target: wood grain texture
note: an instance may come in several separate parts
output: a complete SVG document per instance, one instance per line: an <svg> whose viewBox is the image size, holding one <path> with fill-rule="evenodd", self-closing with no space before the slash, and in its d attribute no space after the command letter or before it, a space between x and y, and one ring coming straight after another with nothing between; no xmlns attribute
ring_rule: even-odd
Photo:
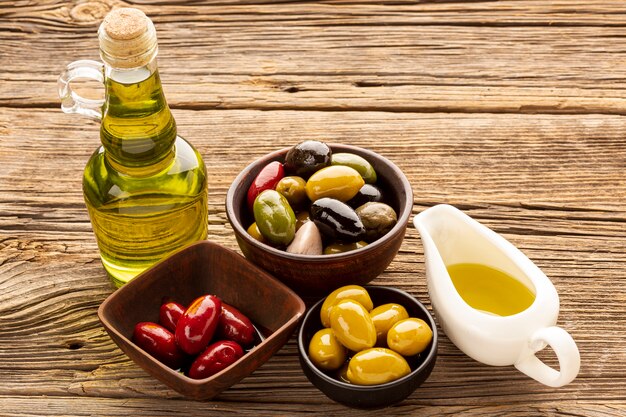
<svg viewBox="0 0 626 417"><path fill-rule="evenodd" d="M82 169L99 142L97 122L61 114L54 81L64 66L74 59L98 59L96 29L111 5L137 4L154 19L159 34L161 76L181 134L199 148L209 171L209 240L239 250L223 209L227 189L241 168L266 153L311 138L367 147L394 161L408 176L414 190L414 214L437 203L452 203L518 245L553 281L562 301L558 324L568 330L580 346L582 369L574 383L557 390L542 386L509 367L493 369L465 357L441 332L438 362L428 381L403 403L383 411L388 415L537 416L625 416L626 410L626 143L623 29L626 24L626 9L622 1L486 1L380 2L351 0L316 2L218 0L201 2L153 1L51 1L9 1L0 3L0 416L173 415L374 415L382 413L348 409L329 400L307 381L299 366L294 338L258 371L209 402L189 401L143 372L114 345L97 320L96 309L112 291L101 266L81 192ZM396 260L374 283L397 286L429 305L424 276L423 250L417 232L410 227ZM97 89L86 85L85 91L97 95ZM556 359L544 352L549 364Z"/></svg>
<svg viewBox="0 0 626 417"><path fill-rule="evenodd" d="M155 20L159 34L161 68L171 106L197 109L218 108L228 109L379 110L403 112L593 113L624 114L625 59L618 1L603 9L603 2L592 2L582 11L576 2L557 2L556 6L530 2L423 3L388 6L370 2L341 5L310 2L272 5L214 5L142 4L142 8ZM78 17L83 8L58 1L35 7L28 5L5 9L6 18L0 21L0 57L13 65L0 67L0 104L17 107L58 107L56 92L51 82L65 65L75 59L98 59L97 35L98 18L111 7L105 1L93 2L85 19Z"/></svg>

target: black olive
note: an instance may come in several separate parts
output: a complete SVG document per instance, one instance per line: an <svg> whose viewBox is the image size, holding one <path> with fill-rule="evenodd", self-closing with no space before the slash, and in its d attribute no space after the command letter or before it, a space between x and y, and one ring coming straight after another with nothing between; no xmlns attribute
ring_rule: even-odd
<svg viewBox="0 0 626 417"><path fill-rule="evenodd" d="M325 143L319 141L309 140L300 143L291 148L287 153L284 166L288 173L302 177L307 178L320 169L330 165L331 161L332 151Z"/></svg>
<svg viewBox="0 0 626 417"><path fill-rule="evenodd" d="M355 209L368 202L379 202L383 201L383 196L382 192L380 188L374 185L370 184L364 184L359 190L355 196L346 203L350 206Z"/></svg>
<svg viewBox="0 0 626 417"><path fill-rule="evenodd" d="M346 204L338 200L330 198L321 198L312 203L310 210L310 216L312 221L314 221L320 231L324 236L333 241L350 242L360 241L365 235L365 228L359 217L353 209Z"/></svg>

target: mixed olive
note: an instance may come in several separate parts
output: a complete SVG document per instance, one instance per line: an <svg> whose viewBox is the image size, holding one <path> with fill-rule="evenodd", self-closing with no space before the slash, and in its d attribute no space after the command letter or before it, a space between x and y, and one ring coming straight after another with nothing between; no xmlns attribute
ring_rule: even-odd
<svg viewBox="0 0 626 417"><path fill-rule="evenodd" d="M295 145L287 152L284 163L275 160L262 168L248 189L247 205L255 221L248 226L247 232L255 239L291 253L309 255L334 254L361 248L375 241L390 231L397 222L397 215L394 209L384 201L384 193L377 184L378 176L372 164L359 155L345 152L333 154L329 146L322 142L310 140Z"/></svg>
<svg viewBox="0 0 626 417"><path fill-rule="evenodd" d="M320 311L320 318L323 328L313 335L308 345L308 355L314 365L326 372L335 372L336 377L345 382L361 385L374 385L393 381L410 373L411 369L406 358L417 355L426 350L433 338L433 332L427 323L418 318L410 317L407 311L402 305L395 303L383 304L375 307L366 289L357 285L348 285L333 291L323 302Z"/></svg>
<svg viewBox="0 0 626 417"><path fill-rule="evenodd" d="M186 308L179 303L165 300L160 307L159 316L159 323L141 322L136 325L133 332L132 340L141 348L170 368L179 370L195 380L209 377L231 365L240 358L259 341L260 337L251 321L236 308L225 303L216 295L205 295L197 298Z"/></svg>

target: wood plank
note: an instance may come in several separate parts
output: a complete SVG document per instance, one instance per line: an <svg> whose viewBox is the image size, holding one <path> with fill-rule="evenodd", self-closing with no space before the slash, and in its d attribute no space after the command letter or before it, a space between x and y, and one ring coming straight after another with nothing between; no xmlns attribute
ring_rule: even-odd
<svg viewBox="0 0 626 417"><path fill-rule="evenodd" d="M190 406L183 401L144 399L130 399L123 401L106 398L90 399L71 397L53 397L32 399L32 397L0 397L0 401L9 409L17 411L6 414L7 416L24 417L31 416L35 417L60 415L71 416L79 416L102 415L126 417L130 409L156 416L188 415L191 406L194 413L205 415L216 415L226 413L238 415L273 416L281 415L311 415L311 409L295 409L289 405L277 404L270 409L264 404L248 403L217 403L195 402ZM530 415L582 415L590 417L624 416L624 405L617 402L610 402L599 404L579 401L569 405L563 405L557 402L527 403L510 407L493 405L443 406L428 407L421 404L403 408L397 407L383 410L386 415L419 415L424 417L486 415L499 416L524 417ZM352 410L331 403L315 405L320 414L337 416L352 417L375 415L381 411ZM38 405L36 414L27 411L34 404Z"/></svg>
<svg viewBox="0 0 626 417"><path fill-rule="evenodd" d="M181 134L189 139L205 157L214 193L224 193L240 169L258 157L272 150L292 145L303 139L316 139L369 147L395 162L411 180L417 204L428 205L438 201L462 203L466 205L495 204L572 210L581 209L624 213L623 199L626 195L623 168L626 162L626 128L621 117L597 115L572 116L534 115L497 115L401 114L382 112L331 112L193 111L179 110L174 112ZM71 213L81 206L80 185L82 170L91 153L99 146L98 125L82 117L65 115L56 109L29 110L27 119L21 109L3 109L0 119L0 128L3 132L0 172L2 184L10 184L9 193L16 189L29 190L29 194L20 194L18 198L31 200L33 205L63 203L54 207ZM13 210L19 211L24 202L16 198ZM215 210L222 212L221 202L213 200ZM11 204L12 195L4 194L7 204ZM45 160L58 160L57 164L43 164ZM59 169L67 170L65 175L55 175ZM69 188L75 192L72 197L65 196ZM54 213L47 213L44 217L54 220Z"/></svg>
<svg viewBox="0 0 626 417"><path fill-rule="evenodd" d="M524 415L531 413L615 415L624 414L623 392L626 387L626 287L621 285L626 257L626 211L622 203L626 195L624 126L620 117L604 115L585 116L462 114L407 114L383 112L339 112L175 110L179 128L203 154L209 169L210 240L238 249L224 213L223 202L228 186L242 166L269 151L310 137L369 147L396 162L407 174L415 192L415 213L439 202L453 203L505 236L530 256L550 276L561 296L560 325L568 330L578 343L582 358L581 374L572 384L555 391L528 379L510 367L496 369L476 363L459 352L442 333L437 366L425 385L392 412L437 415L467 414ZM33 403L41 413L73 415L135 413L173 413L193 405L194 409L260 415L295 412L310 408L321 414L354 415L358 413L331 402L307 381L300 369L294 339L250 377L221 394L217 402L190 403L140 370L115 346L98 323L95 310L112 290L97 259L97 250L82 201L80 182L84 164L98 143L97 124L53 109L30 109L26 119L22 109L3 108L0 117L0 264L0 402L18 415L29 415ZM397 259L375 283L395 286L413 294L428 305L422 249L417 232L410 227Z"/></svg>
<svg viewBox="0 0 626 417"><path fill-rule="evenodd" d="M591 2L583 8L575 1L545 3L541 2L486 2L403 4L321 4L178 6L169 4L147 5L143 8L155 19L159 33L161 71L171 105L177 108L199 109L222 108L227 109L380 110L400 112L592 113L624 114L624 57L622 28L626 23L626 15L619 12L620 2ZM58 107L58 97L50 82L70 60L98 58L96 27L109 6L102 2L89 3L103 6L90 9L91 21L80 20L63 2L51 2L41 6L21 6L0 13L0 58L11 65L0 65L0 105L15 107ZM32 61L46 62L46 66L32 66Z"/></svg>
<svg viewBox="0 0 626 417"><path fill-rule="evenodd" d="M522 2L514 0L497 1L489 0L474 0L462 2L451 0L429 0L425 1L405 0L384 1L368 0L327 0L318 2L287 0L278 1L266 0L209 0L196 4L181 4L167 0L137 0L132 3L145 11L160 15L162 20L194 20L208 9L217 14L223 14L227 17L216 21L236 22L246 19L247 15L271 16L280 14L284 21L297 20L304 16L315 22L322 19L350 19L350 23L370 23L367 18L392 19L391 22L402 23L410 19L412 14L421 14L417 17L422 23L453 24L512 25L516 24L569 26L609 26L622 24L623 4L620 0L589 0L582 4L573 0L556 0L549 3L539 0L526 0ZM76 23L87 25L99 20L116 2L108 0L100 0L79 3L73 6L58 0L47 0L39 2L15 1L0 8L0 16L35 20L39 13L49 17L66 17ZM59 21L56 26L62 27L65 22ZM389 24L379 19L380 25ZM171 18L173 14L177 15L176 19Z"/></svg>

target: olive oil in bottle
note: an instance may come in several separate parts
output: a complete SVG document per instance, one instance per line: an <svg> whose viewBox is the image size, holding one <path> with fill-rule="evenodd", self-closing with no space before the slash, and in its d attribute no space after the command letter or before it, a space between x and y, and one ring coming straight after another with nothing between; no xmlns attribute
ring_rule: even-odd
<svg viewBox="0 0 626 417"><path fill-rule="evenodd" d="M105 101L102 107L100 136L102 145L91 157L84 171L83 184L84 196L104 267L115 285L119 287L162 258L187 244L207 238L207 185L206 170L200 154L186 141L177 134L176 124L164 97L156 62L157 46L154 26L144 13L136 9L114 9L104 20L99 30L101 56L104 62Z"/></svg>
<svg viewBox="0 0 626 417"><path fill-rule="evenodd" d="M459 263L447 267L449 275L457 291L464 301L473 308L493 315L506 316L517 314L527 309L535 301L535 294L521 282L513 277L501 271L482 264L466 263Z"/></svg>

